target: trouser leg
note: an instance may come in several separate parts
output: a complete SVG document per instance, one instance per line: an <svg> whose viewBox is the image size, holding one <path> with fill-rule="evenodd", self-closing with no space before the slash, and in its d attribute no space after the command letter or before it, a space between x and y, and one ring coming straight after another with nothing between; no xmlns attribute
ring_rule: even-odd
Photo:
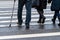
<svg viewBox="0 0 60 40"><path fill-rule="evenodd" d="M53 24L55 24L55 21L58 16L59 12L60 11L56 10L52 20ZM58 17L58 19L59 19L59 18Z"/></svg>
<svg viewBox="0 0 60 40"><path fill-rule="evenodd" d="M22 11L24 3L23 4L22 0L18 0L18 15L17 13L18 17L18 23L20 23L21 25L22 21Z"/></svg>
<svg viewBox="0 0 60 40"><path fill-rule="evenodd" d="M57 14L59 22L58 26L60 26L60 18L59 9Z"/></svg>
<svg viewBox="0 0 60 40"><path fill-rule="evenodd" d="M37 10L39 14L39 19L38 23L44 23L45 19L45 17L43 13L44 13L43 10L43 9L38 10L40 9L37 9ZM43 20L42 21L42 19L43 19Z"/></svg>
<svg viewBox="0 0 60 40"><path fill-rule="evenodd" d="M58 18L60 24L60 13L58 13Z"/></svg>
<svg viewBox="0 0 60 40"><path fill-rule="evenodd" d="M59 12L59 11L56 10L54 15L53 18L55 21L57 17L57 16Z"/></svg>
<svg viewBox="0 0 60 40"><path fill-rule="evenodd" d="M32 3L31 5L32 1L31 0L27 0L25 5L26 7L26 19L25 23L28 24L30 23L31 17L31 9Z"/></svg>

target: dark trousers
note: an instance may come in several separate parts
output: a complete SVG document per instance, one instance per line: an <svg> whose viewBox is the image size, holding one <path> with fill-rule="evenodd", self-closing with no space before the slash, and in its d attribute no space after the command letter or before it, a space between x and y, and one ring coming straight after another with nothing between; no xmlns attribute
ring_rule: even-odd
<svg viewBox="0 0 60 40"><path fill-rule="evenodd" d="M28 23L30 22L31 18L31 2L33 1L29 0L18 0L18 22L21 23L22 21L22 11L24 4L26 8L26 19L25 23L29 24Z"/></svg>
<svg viewBox="0 0 60 40"><path fill-rule="evenodd" d="M43 13L44 13L43 9L37 8L36 7L38 14L39 12L39 19L45 17Z"/></svg>
<svg viewBox="0 0 60 40"><path fill-rule="evenodd" d="M60 17L59 10L56 10L54 15L53 18L55 21L58 16L59 23L60 21Z"/></svg>
<svg viewBox="0 0 60 40"><path fill-rule="evenodd" d="M43 13L44 13L43 9L37 9L37 10L39 14L39 18L43 18L44 17Z"/></svg>

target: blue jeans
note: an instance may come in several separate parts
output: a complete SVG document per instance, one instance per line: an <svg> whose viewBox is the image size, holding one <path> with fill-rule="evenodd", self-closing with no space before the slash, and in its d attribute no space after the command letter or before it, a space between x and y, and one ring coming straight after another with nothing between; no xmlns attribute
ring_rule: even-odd
<svg viewBox="0 0 60 40"><path fill-rule="evenodd" d="M25 23L29 24L31 19L31 13L32 1L30 0L23 0L25 1L21 0L18 0L18 22L21 23L22 21L22 11L24 4L26 8L26 18Z"/></svg>

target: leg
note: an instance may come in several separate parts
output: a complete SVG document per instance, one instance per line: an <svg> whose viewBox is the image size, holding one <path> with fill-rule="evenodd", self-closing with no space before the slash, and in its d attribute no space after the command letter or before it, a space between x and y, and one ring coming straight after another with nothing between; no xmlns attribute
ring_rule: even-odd
<svg viewBox="0 0 60 40"><path fill-rule="evenodd" d="M58 17L59 22L58 26L60 26L60 13Z"/></svg>
<svg viewBox="0 0 60 40"><path fill-rule="evenodd" d="M60 14L58 12L58 18L59 22L58 26L60 26Z"/></svg>
<svg viewBox="0 0 60 40"><path fill-rule="evenodd" d="M39 15L39 21L38 19L37 23L41 23L41 17L42 19L40 11L38 8L36 8Z"/></svg>
<svg viewBox="0 0 60 40"><path fill-rule="evenodd" d="M44 23L45 21L45 16L43 14L43 9L37 9L37 10L39 14L39 19L38 23Z"/></svg>
<svg viewBox="0 0 60 40"><path fill-rule="evenodd" d="M55 21L59 12L60 11L56 10L52 20L53 24L55 24Z"/></svg>
<svg viewBox="0 0 60 40"><path fill-rule="evenodd" d="M27 0L25 5L26 7L26 21L25 22L26 26L30 26L29 25L31 18L31 11L32 3L31 5L32 1L31 0Z"/></svg>
<svg viewBox="0 0 60 40"><path fill-rule="evenodd" d="M18 0L18 22L21 26L22 22L22 11L24 3L23 4L22 0Z"/></svg>

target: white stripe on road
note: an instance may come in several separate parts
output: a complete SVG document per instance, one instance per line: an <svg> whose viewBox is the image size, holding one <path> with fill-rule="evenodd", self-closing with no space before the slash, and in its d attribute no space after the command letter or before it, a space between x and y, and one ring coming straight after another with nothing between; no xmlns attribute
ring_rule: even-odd
<svg viewBox="0 0 60 40"><path fill-rule="evenodd" d="M14 35L4 36L0 36L0 39L11 39L22 38L27 38L38 37L42 37L53 36L60 36L60 32L56 32L52 33L44 33L32 34L20 35Z"/></svg>

